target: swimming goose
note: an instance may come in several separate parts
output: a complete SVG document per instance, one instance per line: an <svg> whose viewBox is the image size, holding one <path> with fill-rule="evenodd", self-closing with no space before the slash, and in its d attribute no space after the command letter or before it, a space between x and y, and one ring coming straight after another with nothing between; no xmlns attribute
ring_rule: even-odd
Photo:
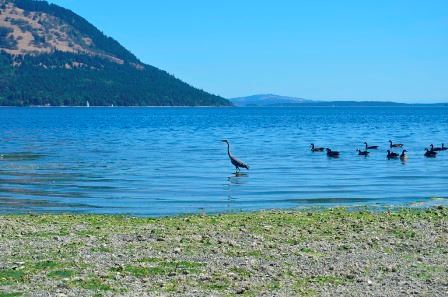
<svg viewBox="0 0 448 297"><path fill-rule="evenodd" d="M394 159L398 158L399 155L396 153L392 152L389 150L387 150L387 154L388 152L387 157L389 159Z"/></svg>
<svg viewBox="0 0 448 297"><path fill-rule="evenodd" d="M434 147L434 145L432 144L429 146L431 147L430 151L437 151L435 152L439 151L441 151L444 149L441 147ZM443 144L442 145L443 147Z"/></svg>
<svg viewBox="0 0 448 297"><path fill-rule="evenodd" d="M403 144L392 144L394 143L390 140L389 139L390 147L391 148L399 148L403 147Z"/></svg>
<svg viewBox="0 0 448 297"><path fill-rule="evenodd" d="M367 142L365 142L365 146L366 150L373 149L377 149L380 147L376 146L368 146Z"/></svg>
<svg viewBox="0 0 448 297"><path fill-rule="evenodd" d="M331 149L327 148L326 147L327 155L328 157L332 157L335 158L339 157L340 153L337 151L332 151Z"/></svg>
<svg viewBox="0 0 448 297"><path fill-rule="evenodd" d="M407 153L406 155L407 150L403 150L400 156L400 160L404 161L408 159Z"/></svg>
<svg viewBox="0 0 448 297"><path fill-rule="evenodd" d="M431 158L435 158L437 156L437 152L429 150L426 147L425 150L426 151L424 155L426 157Z"/></svg>
<svg viewBox="0 0 448 297"><path fill-rule="evenodd" d="M358 149L357 148L358 155L363 156L368 156L369 154L369 152L367 150L363 151L362 151Z"/></svg>
<svg viewBox="0 0 448 297"><path fill-rule="evenodd" d="M444 143L442 143L441 151L442 150L443 151L448 150L448 148L444 146Z"/></svg>
<svg viewBox="0 0 448 297"><path fill-rule="evenodd" d="M311 147L311 151L314 152L323 152L324 150L324 148L322 147L315 147L315 146L312 142Z"/></svg>

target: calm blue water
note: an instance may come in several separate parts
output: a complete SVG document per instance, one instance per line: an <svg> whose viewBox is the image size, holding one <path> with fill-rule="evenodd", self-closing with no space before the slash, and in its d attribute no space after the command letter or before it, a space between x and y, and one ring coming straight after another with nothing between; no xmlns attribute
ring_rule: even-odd
<svg viewBox="0 0 448 297"><path fill-rule="evenodd" d="M0 108L0 177L0 212L59 212L118 213L138 215L166 215L196 212L222 212L259 209L346 205L397 205L446 203L448 195L448 152L442 153L435 159L423 158L424 147L432 144L448 143L448 108L395 108L202 108L60 108L38 109ZM230 140L234 155L252 166L247 175L236 176L226 154L226 145L219 141L226 138ZM397 160L388 161L385 157L389 139L406 144L410 159L404 164ZM311 153L308 146L311 142L341 151L341 159L328 159L324 153ZM355 150L362 147L366 139L371 145L381 145L380 150L372 152L368 158L357 156Z"/></svg>

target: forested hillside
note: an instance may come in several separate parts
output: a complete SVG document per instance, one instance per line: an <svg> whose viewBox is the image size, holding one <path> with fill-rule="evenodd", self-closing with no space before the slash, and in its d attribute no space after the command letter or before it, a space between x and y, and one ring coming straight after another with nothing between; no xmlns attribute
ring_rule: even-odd
<svg viewBox="0 0 448 297"><path fill-rule="evenodd" d="M209 106L230 105L230 102L223 98L192 87L171 75L157 68L143 63L129 51L112 38L105 36L101 31L84 19L71 11L45 1L19 0L0 0L0 105L17 105L21 106L34 105L85 105L88 100L91 105L156 106Z"/></svg>

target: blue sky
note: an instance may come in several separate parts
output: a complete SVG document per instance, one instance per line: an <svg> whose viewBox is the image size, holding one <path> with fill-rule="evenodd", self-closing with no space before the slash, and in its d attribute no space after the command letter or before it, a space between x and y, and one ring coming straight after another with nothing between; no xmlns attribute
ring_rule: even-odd
<svg viewBox="0 0 448 297"><path fill-rule="evenodd" d="M165 70L195 86L225 97L235 97L263 93L271 93L313 99L325 99L389 100L412 102L448 102L448 0L282 0L278 1L250 0L231 0L221 1L199 0L128 0L124 1L88 0L55 0L51 2L71 9L91 22L108 35L114 37L144 62Z"/></svg>

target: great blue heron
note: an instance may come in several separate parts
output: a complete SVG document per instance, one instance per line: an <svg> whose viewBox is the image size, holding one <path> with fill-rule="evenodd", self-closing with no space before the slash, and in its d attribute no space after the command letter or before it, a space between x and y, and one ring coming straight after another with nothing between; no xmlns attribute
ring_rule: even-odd
<svg viewBox="0 0 448 297"><path fill-rule="evenodd" d="M241 171L240 170L240 168L244 168L248 170L249 170L249 166L243 162L239 160L232 155L230 151L230 145L228 141L229 140L222 140L222 142L226 143L228 148L227 150L229 158L231 162L235 167L237 172Z"/></svg>

